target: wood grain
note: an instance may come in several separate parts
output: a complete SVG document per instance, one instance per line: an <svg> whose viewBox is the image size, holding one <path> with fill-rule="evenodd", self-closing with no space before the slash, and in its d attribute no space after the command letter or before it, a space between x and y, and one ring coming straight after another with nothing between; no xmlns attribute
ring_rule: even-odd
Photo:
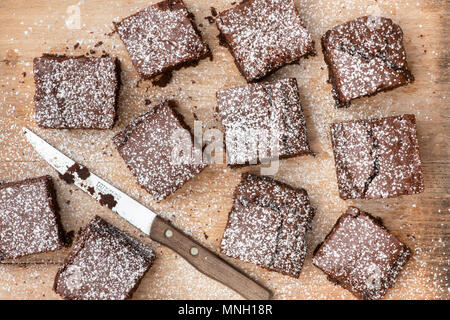
<svg viewBox="0 0 450 320"><path fill-rule="evenodd" d="M450 239L449 235L450 211L449 188L450 184L449 137L450 127L448 95L449 91L449 1L296 0L297 6L316 43L317 55L276 72L270 79L297 77L306 118L309 138L316 157L308 156L281 161L275 178L307 190L313 203L318 209L308 241L308 254L300 279L294 279L245 263L224 257L272 290L278 299L354 299L349 292L330 283L323 274L311 264L312 251L328 232L348 205L355 205L383 219L386 226L413 249L414 255L392 290L388 292L386 299L449 299ZM109 35L113 23L157 0L79 0L41 1L1 0L0 5L0 181L11 181L49 173L54 176L64 228L76 231L97 214L154 247L159 256L134 295L134 299L241 299L239 295L221 284L206 277L169 249L151 241L79 190L60 181L54 171L35 154L19 132L22 126L28 126L65 153L146 205L156 210L210 249L217 252L232 202L232 194L242 172L259 172L259 166L232 170L223 165L212 165L166 200L157 204L137 184L111 143L111 137L148 108L144 102L147 98L153 106L164 97L175 98L190 127L196 117L203 122L204 128L220 127L215 110L215 90L246 83L238 72L228 51L219 45L216 27L206 20L212 6L219 11L231 7L232 0L185 0L213 52L214 60L203 60L197 67L179 70L166 88L159 88L146 81L140 81L121 42L116 35ZM384 200L342 201L338 196L329 132L330 123L343 120L386 116L414 112L418 123L418 134L425 178L425 193L418 195ZM34 121L32 59L46 52L80 55L95 50L94 55L101 55L105 51L121 60L123 85L120 95L119 120L113 130L43 130L37 128ZM403 28L409 64L416 79L411 85L357 101L348 109L335 110L319 43L320 35L335 25L366 14L379 14L391 18ZM0 299L59 299L51 288L56 270L70 249L32 256L0 264ZM77 3L80 9L81 29L68 29L65 23L68 7Z"/></svg>

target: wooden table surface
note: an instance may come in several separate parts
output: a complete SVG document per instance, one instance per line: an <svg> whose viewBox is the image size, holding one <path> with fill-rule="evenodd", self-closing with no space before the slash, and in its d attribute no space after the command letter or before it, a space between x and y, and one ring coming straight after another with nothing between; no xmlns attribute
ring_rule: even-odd
<svg viewBox="0 0 450 320"><path fill-rule="evenodd" d="M276 79L289 76L297 78L312 149L318 155L282 160L275 178L308 191L312 202L318 209L308 241L308 255L299 280L267 271L253 265L230 259L234 263L272 289L276 299L354 299L349 292L331 283L311 262L312 251L328 232L347 206L355 205L383 219L386 226L413 249L414 256L400 276L394 288L388 292L386 299L449 299L449 230L450 226L449 175L449 52L449 1L296 0L297 7L316 43L317 56L302 60L299 65L286 66L269 78ZM154 266L146 275L134 296L135 299L241 299L239 295L202 275L172 251L148 239L75 187L65 184L50 167L36 155L20 133L22 126L28 126L70 156L164 216L207 246L217 251L232 202L232 194L242 172L260 172L257 166L231 170L224 165L212 165L165 201L156 204L146 192L138 186L111 143L111 137L148 108L143 101L150 100L152 106L164 98L172 98L179 102L181 112L191 127L195 117L202 121L205 129L219 125L215 111L215 90L246 83L238 72L228 51L219 45L217 28L205 18L211 15L210 6L219 11L231 7L232 0L185 0L213 52L214 60L204 60L196 67L176 71L170 85L162 88L140 81L117 34L111 34L112 23L147 6L156 0L110 0L51 1L1 0L0 5L0 181L5 182L46 174L54 176L63 224L66 230L79 230L95 215L99 215L154 247L158 256ZM342 201L338 196L334 164L329 135L329 124L341 120L404 114L415 113L418 124L418 134L425 178L425 190L423 194L384 200ZM119 57L122 67L123 86L120 94L119 119L113 130L43 130L37 128L34 120L32 59L46 52L79 55L92 51L91 55L101 55L103 51ZM416 79L414 83L396 90L356 101L347 109L335 109L327 79L327 71L320 48L320 37L328 28L366 14L389 16L403 28L409 64ZM55 273L70 249L64 249L56 252L30 256L0 263L0 299L59 299L52 289ZM71 16L76 10L73 5L79 8L80 28L74 30Z"/></svg>

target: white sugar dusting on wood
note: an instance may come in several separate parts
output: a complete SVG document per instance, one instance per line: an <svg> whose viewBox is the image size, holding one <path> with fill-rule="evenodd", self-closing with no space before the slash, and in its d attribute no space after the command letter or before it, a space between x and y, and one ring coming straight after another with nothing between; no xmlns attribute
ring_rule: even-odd
<svg viewBox="0 0 450 320"><path fill-rule="evenodd" d="M313 204L318 207L307 241L308 252L299 280L232 259L230 260L275 291L277 299L351 299L352 295L347 291L330 283L324 274L311 264L312 250L321 242L348 205L353 204L382 217L385 225L414 251L414 255L400 275L395 285L386 295L387 299L449 298L448 281L449 242L445 232L448 222L448 206L442 197L447 181L447 136L444 131L447 126L442 107L448 104L448 90L443 83L445 75L442 68L447 50L443 38L446 34L441 25L442 5L432 1L413 1L312 0L295 2L301 17L316 43L317 56L301 60L299 64L284 67L269 78L274 80L290 77L297 79L311 147L318 157L300 157L281 161L276 178L293 186L305 188ZM20 134L23 124L35 128L32 71L32 59L45 52L77 55L87 53L101 40L104 44L96 49L99 55L102 49L121 60L123 84L118 111L119 118L114 130L35 130L43 137L72 157L146 205L156 210L208 247L218 250L228 214L232 204L232 194L242 172L258 170L254 167L234 170L221 166L210 166L167 200L156 204L150 195L139 187L111 142L112 137L149 108L144 102L147 98L153 106L166 97L179 101L179 111L186 116L188 125L192 127L194 111L208 128L217 126L215 91L246 83L237 71L229 51L218 44L216 26L205 24L199 28L214 54L214 61L202 60L197 67L176 71L170 84L164 88L157 88L146 82L140 83L124 46L117 35L103 36L112 30L112 23L147 7L148 0L130 3L118 1L107 5L103 2L89 1L82 6L82 25L80 30L67 30L62 16L66 14L66 7L58 2L41 2L31 10L18 1L8 3L12 14L4 21L1 35L0 72L0 182L6 182L50 173L54 177L65 230L76 230L85 226L96 213L108 219L115 225L154 247L158 254L155 264L144 278L134 297L147 299L218 298L238 299L239 295L204 276L170 250L148 240L127 224L74 187L66 185L31 149ZM341 121L384 117L406 113L415 113L425 179L425 192L419 195L389 199L345 202L339 198L330 137L330 124ZM416 78L416 82L393 91L354 101L349 109L336 111L327 78L327 69L320 51L319 38L332 27L364 15L381 15L393 19L403 29L408 65ZM63 249L50 254L35 255L19 260L25 265L0 264L0 298L58 298L51 289L57 269L69 251ZM186 0L186 5L200 23L209 14L212 5L220 12L230 8L231 1L204 1ZM72 48L79 41L80 48Z"/></svg>

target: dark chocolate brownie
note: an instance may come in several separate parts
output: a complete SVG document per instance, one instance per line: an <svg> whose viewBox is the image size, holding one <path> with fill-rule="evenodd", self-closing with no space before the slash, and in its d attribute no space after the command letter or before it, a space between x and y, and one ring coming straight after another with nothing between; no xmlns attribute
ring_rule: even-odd
<svg viewBox="0 0 450 320"><path fill-rule="evenodd" d="M267 269L298 278L306 255L305 236L311 225L315 210L310 204L307 192L303 189L298 189L267 177L244 174L240 183L235 190L233 206L229 214L227 226L222 238L221 251L228 256L258 265Z"/></svg>
<svg viewBox="0 0 450 320"><path fill-rule="evenodd" d="M345 199L370 199L395 197L400 195L421 193L424 189L418 141L416 131L415 115L408 114L401 116L395 116L370 120L359 120L332 124L331 133L340 198Z"/></svg>
<svg viewBox="0 0 450 320"><path fill-rule="evenodd" d="M249 82L258 80L286 65L298 62L300 58L314 53L314 44L300 17L293 0L250 0L241 3L235 7L222 12L216 17L216 23L222 38L230 50L241 73Z"/></svg>
<svg viewBox="0 0 450 320"><path fill-rule="evenodd" d="M58 271L54 283L54 290L65 299L72 300L123 300L131 297L144 275L151 266L155 258L155 253L151 248L128 235L97 216L83 229L71 252L66 258L63 264Z"/></svg>
<svg viewBox="0 0 450 320"><path fill-rule="evenodd" d="M211 54L208 46L202 39L200 32L196 28L193 15L186 8L182 0L166 0L155 4L126 18L115 24L116 29L128 52L135 68L142 78L148 79L165 72L195 63Z"/></svg>
<svg viewBox="0 0 450 320"><path fill-rule="evenodd" d="M160 201L174 192L205 168L206 164L199 160L195 159L191 152L193 148L193 138L181 115L177 113L173 102L163 102L138 118L121 132L115 136L113 140L120 154L138 181L138 183L152 195L156 201Z"/></svg>
<svg viewBox="0 0 450 320"><path fill-rule="evenodd" d="M21 181L2 184L0 187L0 260L20 257L31 254L57 250L65 245L64 233L60 223L57 203L52 180L50 176L42 176Z"/></svg>
<svg viewBox="0 0 450 320"><path fill-rule="evenodd" d="M346 213L341 216L323 243L318 246L313 256L313 264L319 268L328 275L329 280L352 292L357 297L363 299L379 299L383 297L388 289L392 287L398 275L412 254L409 248L383 226L380 220L354 207L349 207Z"/></svg>
<svg viewBox="0 0 450 320"><path fill-rule="evenodd" d="M231 167L246 164L255 164L267 159L286 158L303 155L311 154L306 134L306 124L300 101L296 78L290 78L269 82L249 85L242 87L234 87L216 92L218 109L225 132L227 152L227 162Z"/></svg>
<svg viewBox="0 0 450 320"><path fill-rule="evenodd" d="M403 34L401 28L390 19L381 17L366 16L337 26L326 32L322 39L322 47L324 58L329 70L329 79L332 85L333 96L336 101L337 107L349 106L352 100L360 97L373 95L378 92L392 89L412 82L414 78L407 65L405 50L403 46Z"/></svg>
<svg viewBox="0 0 450 320"><path fill-rule="evenodd" d="M35 99L36 120L39 126L46 128L61 128L106 129L112 128L116 119L116 113L120 81L120 67L117 59L105 56L101 57L70 57L45 54L41 58L34 58L34 77L36 88Z"/></svg>

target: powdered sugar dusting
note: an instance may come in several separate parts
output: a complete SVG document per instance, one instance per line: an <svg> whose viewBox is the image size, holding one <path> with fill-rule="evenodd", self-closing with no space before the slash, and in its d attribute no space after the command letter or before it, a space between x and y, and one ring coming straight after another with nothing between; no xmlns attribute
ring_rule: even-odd
<svg viewBox="0 0 450 320"><path fill-rule="evenodd" d="M36 89L35 99L36 111L36 122L43 128L82 128L111 129L116 118L117 95L119 88L119 70L115 59L107 57L92 58L80 57L75 58L46 55L33 60Z"/></svg>
<svg viewBox="0 0 450 320"><path fill-rule="evenodd" d="M211 15L210 7L214 6L218 12L231 8L231 1L214 0L208 1L185 0L186 4L196 18L205 40L213 50L215 60L204 59L197 67L178 70L168 86L160 88L139 80L124 45L117 36L105 36L112 28L111 21L117 21L148 6L149 0L107 2L86 0L82 6L81 30L70 30L65 27L66 6L64 2L42 1L32 10L22 1L11 1L6 4L11 13L3 22L4 30L0 34L0 94L0 180L4 182L46 174L53 175L62 211L62 221L66 230L76 230L85 226L96 213L104 217L115 225L156 248L159 257L144 278L133 298L142 299L239 299L238 294L203 275L172 251L149 240L76 187L67 185L28 146L20 133L23 125L27 125L65 153L141 202L158 212L200 242L217 251L233 200L233 191L244 171L258 172L258 166L231 170L222 165L211 165L170 197L158 203L138 185L111 142L111 138L134 119L165 98L175 99L189 126L193 127L193 114L203 121L205 128L220 127L216 111L216 90L245 85L245 80L239 73L228 50L218 44L216 26L205 23L203 17ZM385 225L414 251L414 256L401 273L396 283L385 295L385 299L442 299L449 296L448 281L449 242L445 232L448 224L448 204L445 200L448 142L444 106L448 106L448 90L445 83L446 32L443 27L445 17L443 3L438 1L344 0L295 0L296 6L313 39L318 43L323 34L335 26L362 16L375 15L391 18L403 28L405 52L416 81L406 86L368 98L355 99L349 109L335 109L328 77L328 71L317 43L317 55L280 69L267 80L296 77L307 126L309 143L317 157L297 157L280 161L280 168L276 179L307 190L311 201L318 209L307 237L308 254L298 280L236 259L229 260L273 290L277 299L353 299L351 292L332 284L320 270L311 264L312 250L320 243L350 203L384 218ZM330 125L334 122L382 117L415 113L426 188L421 194L390 199L342 201L339 197L330 138ZM101 40L103 45L95 49L100 56L104 50L118 56L121 62L123 83L118 111L119 119L113 130L43 130L35 127L33 96L32 60L43 52L62 53L73 56L88 53ZM27 256L20 260L21 265L0 264L0 295L1 299L38 298L59 298L51 289L58 266L67 254L65 249L53 253Z"/></svg>
<svg viewBox="0 0 450 320"><path fill-rule="evenodd" d="M330 80L333 86L333 94L339 106L348 104L353 99L360 97L374 94L380 91L391 89L415 80L407 66L406 55L403 45L403 34L401 28L390 19L374 16L366 16L335 27L326 33L322 38L322 46L324 57L329 69Z"/></svg>
<svg viewBox="0 0 450 320"><path fill-rule="evenodd" d="M364 198L369 199L393 197L405 194L411 194L423 192L424 188L422 171L416 132L415 115L403 115L405 116L390 117L366 121L362 120L358 121L338 123L332 125L332 138L340 196L344 199Z"/></svg>
<svg viewBox="0 0 450 320"><path fill-rule="evenodd" d="M306 134L306 125L300 102L296 80L292 78L258 84L252 84L242 87L234 87L223 90L217 92L217 102L222 124L225 129L225 136L228 159L228 164L233 165L247 163L255 164L260 162L265 158L284 158L302 155L311 154Z"/></svg>
<svg viewBox="0 0 450 320"><path fill-rule="evenodd" d="M55 279L55 291L66 299L83 300L112 300L122 300L131 296L135 288L145 273L150 267L155 257L153 250L129 236L97 216L83 231L80 238L60 269Z"/></svg>
<svg viewBox="0 0 450 320"><path fill-rule="evenodd" d="M53 194L51 178L47 176L0 185L0 260L20 257L26 255L60 249L64 243L61 236L62 232L57 222L56 201Z"/></svg>
<svg viewBox="0 0 450 320"><path fill-rule="evenodd" d="M149 7L127 18L116 24L116 28L129 53L131 59L138 72L145 78L150 78L166 70L171 69L185 63L197 61L209 54L209 48L203 41L194 26L189 13L181 0L166 0Z"/></svg>
<svg viewBox="0 0 450 320"><path fill-rule="evenodd" d="M189 158L187 162L178 163L172 158L175 151L176 153L175 139L174 135L186 143L185 147L190 151L193 149L193 141L189 131L185 127L169 103L165 102L137 119L122 132L117 135L114 139L115 144L126 163L137 179L139 184L143 187L153 196L156 201L161 201L178 189L185 183L201 171L206 165L202 163L197 164L192 161L195 159Z"/></svg>
<svg viewBox="0 0 450 320"><path fill-rule="evenodd" d="M313 52L313 42L309 33L305 28L296 8L293 0L251 0L219 14L216 20L217 25L232 53L238 67L247 81L257 80L287 64L296 62L303 56Z"/></svg>
<svg viewBox="0 0 450 320"><path fill-rule="evenodd" d="M229 215L227 226L223 235L221 245L221 251L229 256L253 263L265 268L293 276L298 278L306 255L305 235L310 228L311 221L314 216L314 210L311 206L306 191L302 189L295 189L271 179L250 175L244 175L241 182L236 188L233 206Z"/></svg>
<svg viewBox="0 0 450 320"><path fill-rule="evenodd" d="M360 298L369 299L378 299L384 296L385 292L392 286L399 273L411 255L410 250L394 236L385 229L370 216L354 207L350 207L347 211L338 221L324 243L314 255L313 263L326 273L332 280L337 282Z"/></svg>

